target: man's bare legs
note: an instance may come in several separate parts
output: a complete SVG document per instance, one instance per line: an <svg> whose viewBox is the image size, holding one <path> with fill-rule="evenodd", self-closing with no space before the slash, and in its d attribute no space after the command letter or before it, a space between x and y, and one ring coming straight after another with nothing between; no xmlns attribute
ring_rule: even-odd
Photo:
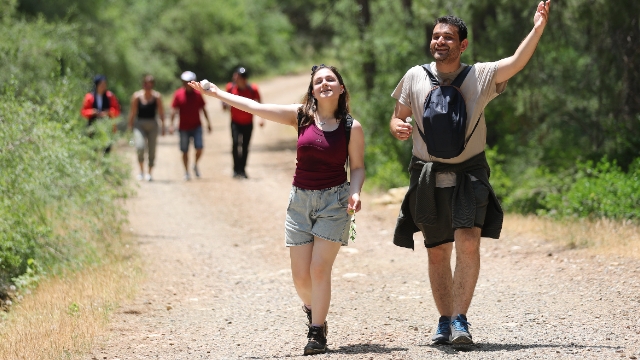
<svg viewBox="0 0 640 360"><path fill-rule="evenodd" d="M453 311L452 315L466 314L470 306L480 271L480 238L481 228L473 228L471 229L457 229L454 234L456 251L456 263L453 281Z"/></svg>
<svg viewBox="0 0 640 360"><path fill-rule="evenodd" d="M451 264L452 243L448 243L432 248L428 248L429 268L429 275L432 291L437 308L442 316L452 316L460 314L466 314L470 306L480 270L480 227L470 229L458 229L454 233L456 252L456 261L455 272L452 273Z"/></svg>
<svg viewBox="0 0 640 360"><path fill-rule="evenodd" d="M435 302L441 317L438 323L438 329L432 339L435 344L451 344L466 345L473 344L466 317L480 272L480 236L481 228L468 229L459 229L454 232L454 242L456 246L456 264L455 271L451 273L451 253L453 249L453 244L449 243L427 249L429 256L429 278Z"/></svg>
<svg viewBox="0 0 640 360"><path fill-rule="evenodd" d="M185 169L185 173L188 173L188 152L183 152L182 155L183 164Z"/></svg>
<svg viewBox="0 0 640 360"><path fill-rule="evenodd" d="M479 274L480 266L480 239L481 229L477 228L471 229L459 229L454 232L454 240L456 251L456 264L453 274L450 263L453 244L449 243L428 249L429 265L429 277L436 306L441 315L437 331L432 339L435 344L473 344L466 320L466 314L470 306Z"/></svg>

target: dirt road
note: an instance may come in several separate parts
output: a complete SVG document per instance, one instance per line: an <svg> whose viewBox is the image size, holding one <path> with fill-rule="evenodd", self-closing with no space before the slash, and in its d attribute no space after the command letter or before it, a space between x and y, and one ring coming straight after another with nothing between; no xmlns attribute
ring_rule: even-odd
<svg viewBox="0 0 640 360"><path fill-rule="evenodd" d="M113 314L108 333L85 359L271 359L299 357L306 342L305 318L292 284L287 251L283 238L283 223L295 161L295 130L274 123L255 129L246 180L232 179L228 114L222 114L218 100L207 102L214 126L213 133L206 136L201 180L184 181L177 135L160 138L154 182L139 184L138 196L129 202L131 232L138 241L148 276L136 298L121 307ZM512 359L567 359L640 358L640 263L628 259L586 256L581 252L562 250L525 234L507 233L502 240L482 239L482 269L473 304L468 316L476 345L468 349L429 345L438 318L427 278L426 252L419 242L414 252L396 247L390 242L398 207L371 206L372 195L363 195L363 211L358 214L358 239L340 252L333 271L333 301L329 316L329 353L318 358L347 359L423 359L427 358ZM277 78L260 84L264 102L293 103L307 87L308 76Z"/></svg>

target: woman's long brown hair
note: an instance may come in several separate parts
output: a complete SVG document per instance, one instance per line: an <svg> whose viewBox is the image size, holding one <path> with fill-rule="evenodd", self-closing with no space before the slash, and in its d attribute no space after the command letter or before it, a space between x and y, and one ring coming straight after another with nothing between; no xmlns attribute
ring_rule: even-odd
<svg viewBox="0 0 640 360"><path fill-rule="evenodd" d="M346 118L349 113L349 93L341 75L335 67L323 65L313 67L312 69L311 78L308 89L301 102L302 106L298 110L298 115L302 117L300 124L300 127L305 126L314 122L314 116L317 109L317 101L313 95L313 79L318 71L324 68L330 69L335 75L340 83L344 88L344 92L339 95L338 106L334 113L335 118L340 121Z"/></svg>

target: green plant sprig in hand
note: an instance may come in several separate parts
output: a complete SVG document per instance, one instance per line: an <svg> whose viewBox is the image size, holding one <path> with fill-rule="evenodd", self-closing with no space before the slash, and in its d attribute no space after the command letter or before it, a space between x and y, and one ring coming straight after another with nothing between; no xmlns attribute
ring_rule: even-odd
<svg viewBox="0 0 640 360"><path fill-rule="evenodd" d="M351 210L350 212L351 216L349 234L349 240L353 242L355 242L356 234L356 229L355 214L355 210Z"/></svg>

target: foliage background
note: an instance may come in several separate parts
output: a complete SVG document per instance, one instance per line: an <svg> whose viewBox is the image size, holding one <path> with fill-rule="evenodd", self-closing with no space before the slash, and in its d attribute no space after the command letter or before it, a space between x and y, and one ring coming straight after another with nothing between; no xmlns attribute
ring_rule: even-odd
<svg viewBox="0 0 640 360"><path fill-rule="evenodd" d="M91 89L91 76L106 73L111 89L124 104L146 73L154 74L158 90L168 92L179 86L179 74L186 69L212 81L228 81L233 68L241 64L258 76L296 72L318 62L338 65L351 92L353 115L363 123L367 138L367 187L382 189L406 185L411 143L397 141L388 134L388 122L395 103L390 94L409 67L432 61L427 49L434 18L450 13L465 19L470 29L470 46L463 56L463 62L494 61L511 55L531 28L536 1L388 0L136 0L0 0L0 193L0 288L35 268L54 269L57 264L80 264L98 260L101 244L96 239L107 229L118 229L118 199L127 195L127 169L117 156L104 157L98 150L110 140L105 127L95 139L88 139L78 112L83 94ZM558 217L603 217L639 220L640 87L640 1L564 0L553 3L550 20L537 50L527 67L510 81L506 92L487 106L488 139L487 152L492 168L492 184L507 211Z"/></svg>

